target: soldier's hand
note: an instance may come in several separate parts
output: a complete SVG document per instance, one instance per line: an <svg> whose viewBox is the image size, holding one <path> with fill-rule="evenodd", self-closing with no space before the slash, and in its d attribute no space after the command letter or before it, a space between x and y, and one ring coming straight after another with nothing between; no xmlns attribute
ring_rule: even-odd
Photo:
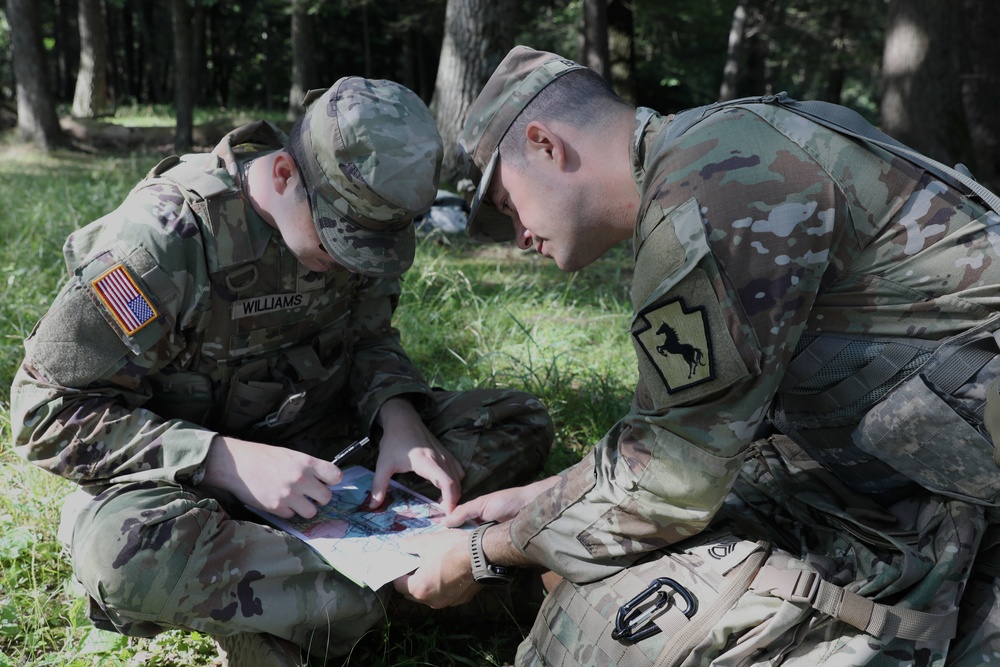
<svg viewBox="0 0 1000 667"><path fill-rule="evenodd" d="M466 503L461 504L446 516L443 522L446 526L457 527L468 521L478 522L492 521L503 522L511 520L523 507L543 493L550 487L557 482L558 478L554 476L525 486L504 489L478 497Z"/></svg>
<svg viewBox="0 0 1000 667"><path fill-rule="evenodd" d="M339 483L342 477L340 469L331 463L293 450L259 443L218 436L213 440L207 460L205 475L201 483L229 491L247 505L288 519L296 514L305 518L312 518L317 512L317 505L327 504L333 496L329 486Z"/></svg>
<svg viewBox="0 0 1000 667"><path fill-rule="evenodd" d="M461 492L461 482L465 473L460 463L428 430L411 404L405 399L394 397L384 403L378 415L383 432L379 445L379 453L372 485L372 508L378 507L383 501L388 488L390 478L397 473L413 472L428 481L441 491L440 504L449 512L456 506Z"/></svg>
<svg viewBox="0 0 1000 667"><path fill-rule="evenodd" d="M468 546L469 532L464 530L450 530L413 537L405 541L403 547L421 557L420 567L411 574L402 576L394 581L394 588L407 599L420 602L436 609L461 604L470 601L481 588L472 578Z"/></svg>

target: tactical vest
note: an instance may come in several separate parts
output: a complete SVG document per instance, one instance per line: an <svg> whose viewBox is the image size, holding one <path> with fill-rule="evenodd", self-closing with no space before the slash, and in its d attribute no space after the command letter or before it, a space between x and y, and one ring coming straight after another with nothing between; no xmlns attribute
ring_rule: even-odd
<svg viewBox="0 0 1000 667"><path fill-rule="evenodd" d="M994 505L1000 503L1000 473L994 461L994 446L983 420L988 392L1000 376L1000 357L997 339L1000 334L1000 314L970 330L940 342L911 338L892 339L830 334L805 333L783 378L770 413L772 423L850 487L889 503L911 493L917 484L934 491L973 502Z"/></svg>
<svg viewBox="0 0 1000 667"><path fill-rule="evenodd" d="M163 161L137 189L165 182L180 189L200 224L210 275L211 305L206 324L188 347L192 356L185 370L150 377L155 392L149 407L163 416L184 418L215 428L226 434L267 440L266 434L286 426L301 413L328 416L336 407L347 382L352 343L346 332L354 296L364 277L345 271L313 272L303 266L285 245L274 241L272 229L248 210L241 190L203 168L199 160L215 160L215 156L192 156L179 161L176 157Z"/></svg>

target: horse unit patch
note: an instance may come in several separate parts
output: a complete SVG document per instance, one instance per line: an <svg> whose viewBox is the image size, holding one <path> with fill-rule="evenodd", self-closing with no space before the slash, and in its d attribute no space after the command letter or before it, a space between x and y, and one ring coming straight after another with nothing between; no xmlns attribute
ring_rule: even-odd
<svg viewBox="0 0 1000 667"><path fill-rule="evenodd" d="M632 334L636 342L661 377L668 393L672 394L714 379L714 361L707 314L703 305L688 309L682 297L675 297L663 303L656 304L641 312L634 322Z"/></svg>

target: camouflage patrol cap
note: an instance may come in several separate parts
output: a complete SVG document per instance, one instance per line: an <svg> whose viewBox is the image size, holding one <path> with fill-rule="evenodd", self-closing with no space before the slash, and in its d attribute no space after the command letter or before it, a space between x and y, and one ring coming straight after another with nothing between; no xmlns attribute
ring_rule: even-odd
<svg viewBox="0 0 1000 667"><path fill-rule="evenodd" d="M466 229L469 236L483 243L511 241L514 235L512 223L508 217L499 213L485 198L499 157L499 145L516 118L539 92L557 78L571 71L585 69L584 66L552 53L538 51L525 46L517 46L510 51L497 68L474 103L459 139L459 157L472 181L478 186L472 201Z"/></svg>
<svg viewBox="0 0 1000 667"><path fill-rule="evenodd" d="M303 176L317 232L326 251L346 268L365 275L393 277L405 272L413 262L415 243L413 218L429 210L436 195L443 150L441 139L430 111L415 93L394 81L344 77L327 90L310 91L305 97L306 112L289 134L289 148Z"/></svg>

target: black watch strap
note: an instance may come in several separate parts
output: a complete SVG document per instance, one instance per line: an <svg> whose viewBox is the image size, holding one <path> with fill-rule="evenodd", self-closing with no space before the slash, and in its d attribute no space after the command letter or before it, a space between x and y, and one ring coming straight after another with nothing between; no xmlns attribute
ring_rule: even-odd
<svg viewBox="0 0 1000 667"><path fill-rule="evenodd" d="M495 525L495 520L483 524L474 529L470 535L469 546L473 577L476 582L485 586L501 586L510 584L513 580L517 568L503 566L490 563L486 557L482 545L483 535L490 526Z"/></svg>

